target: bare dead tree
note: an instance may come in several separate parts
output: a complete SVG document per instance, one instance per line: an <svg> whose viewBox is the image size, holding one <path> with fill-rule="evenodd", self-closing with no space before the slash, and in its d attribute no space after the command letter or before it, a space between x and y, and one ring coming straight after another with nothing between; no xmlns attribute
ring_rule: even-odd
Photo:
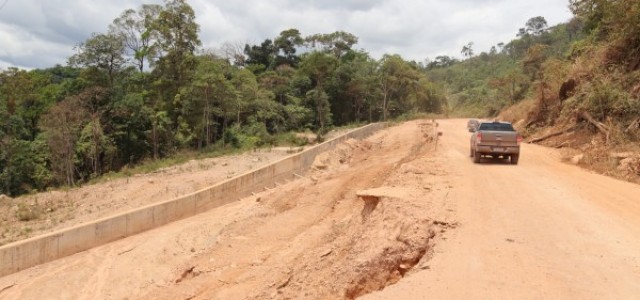
<svg viewBox="0 0 640 300"><path fill-rule="evenodd" d="M244 45L247 43L235 42L224 42L220 49L221 56L227 59L233 64L237 66L245 66L246 57L244 53Z"/></svg>

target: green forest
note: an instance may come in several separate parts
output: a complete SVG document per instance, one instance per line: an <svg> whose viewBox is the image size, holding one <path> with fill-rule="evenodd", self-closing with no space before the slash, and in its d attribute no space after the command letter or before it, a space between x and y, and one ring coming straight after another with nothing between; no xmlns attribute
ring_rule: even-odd
<svg viewBox="0 0 640 300"><path fill-rule="evenodd" d="M549 27L544 17L538 16L527 20L515 35L515 39L506 43L498 43L488 51L475 55L472 41L463 47L461 53L464 59L460 61L446 56L438 57L426 65L428 78L446 92L449 107L453 115L467 117L490 117L512 122L518 130L532 142L541 142L554 137L558 142L549 140L548 146L559 148L567 146L580 149L589 159L585 166L605 174L615 174L618 161L610 159L612 151L632 153L639 151L640 131L640 2L631 0L570 0L567 5L575 16L565 23ZM640 176L640 165L630 169L633 176ZM629 174L623 172L619 175L630 180Z"/></svg>
<svg viewBox="0 0 640 300"><path fill-rule="evenodd" d="M489 50L476 54L472 41L462 47L462 59L442 55L424 62L407 61L399 55L386 54L378 60L357 47L358 36L342 31L305 35L293 27L256 45L222 45L217 51L202 48L194 10L185 0L168 0L162 5L145 5L120 13L104 31L78 43L66 64L45 69L27 70L12 68L0 71L0 193L12 196L63 186L76 186L108 174L185 153L208 154L282 144L293 145L305 143L294 132L311 131L321 137L333 127L382 121L428 114L470 117L495 117L509 107L520 107L523 112L514 117L527 132L548 126L576 126L583 123L596 133L604 134L614 143L638 141L640 117L640 2L630 0L570 0L568 5L575 17L566 23L550 27L541 15L524 21L522 29L514 33L514 40L498 43Z"/></svg>
<svg viewBox="0 0 640 300"><path fill-rule="evenodd" d="M507 43L498 43L487 52L474 55L472 42L464 46L461 53L465 58L462 62L448 56L438 57L427 65L427 73L430 80L445 88L452 110L459 116L496 116L507 107L523 106L525 127L550 126L574 117L576 113L588 113L596 122L609 123L612 132L619 125L636 126L640 110L639 94L640 86L640 2L627 0L616 1L602 0L570 0L568 6L575 15L570 21L549 28L544 17L533 17L515 34L517 38ZM633 139L638 136L628 135L620 138Z"/></svg>

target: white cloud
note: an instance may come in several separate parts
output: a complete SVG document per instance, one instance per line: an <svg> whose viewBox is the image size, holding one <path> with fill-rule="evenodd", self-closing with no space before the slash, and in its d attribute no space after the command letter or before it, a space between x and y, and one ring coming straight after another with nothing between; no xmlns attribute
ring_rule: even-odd
<svg viewBox="0 0 640 300"><path fill-rule="evenodd" d="M56 64L64 64L66 61L66 57L72 53L72 48L67 45L39 38L31 32L27 31L23 28L7 25L0 23L0 44L4 46L0 50L0 60L6 69L7 66L13 66L23 68L29 68L49 66L53 66Z"/></svg>
<svg viewBox="0 0 640 300"><path fill-rule="evenodd" d="M567 2L555 0L455 0L447 1L425 0L398 1L388 0L328 0L324 1L302 0L253 0L239 1L217 0L189 0L190 5L194 8L201 30L200 35L204 48L219 48L224 42L257 44L268 38L274 38L280 31L296 27L304 35L342 30L358 35L360 43L355 47L364 49L377 58L386 53L397 53L408 59L421 60L439 55L460 56L460 47L473 40L477 52L485 51L497 43L510 41L530 17L545 16L550 26L570 19ZM94 32L105 32L109 24L126 9L139 7L142 3L163 3L159 0L143 1L126 0L100 1L74 0L10 0L0 12L0 68L7 65L42 68L65 63L68 56L72 55L74 45L86 39Z"/></svg>

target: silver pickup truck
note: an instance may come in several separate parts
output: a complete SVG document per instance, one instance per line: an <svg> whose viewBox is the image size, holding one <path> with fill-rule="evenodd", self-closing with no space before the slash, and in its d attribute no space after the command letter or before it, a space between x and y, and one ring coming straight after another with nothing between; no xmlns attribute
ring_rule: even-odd
<svg viewBox="0 0 640 300"><path fill-rule="evenodd" d="M516 132L510 123L506 122L481 122L471 136L470 145L470 155L473 159L474 163L479 163L482 156L489 156L495 158L501 157L510 160L511 164L517 164L520 156L520 145L522 141L522 137Z"/></svg>

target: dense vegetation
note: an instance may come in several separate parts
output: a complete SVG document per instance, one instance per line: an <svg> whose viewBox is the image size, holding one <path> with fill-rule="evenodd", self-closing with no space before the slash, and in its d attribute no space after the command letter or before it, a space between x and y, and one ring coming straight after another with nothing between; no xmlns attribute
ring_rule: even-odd
<svg viewBox="0 0 640 300"><path fill-rule="evenodd" d="M497 116L500 111L506 108L519 113L505 115L526 133L533 133L546 129L555 129L554 135L577 130L601 139L605 148L613 148L636 144L640 138L640 2L635 0L569 0L569 6L575 17L565 24L548 28L543 17L531 18L517 34L517 38L506 44L501 43L487 52L474 56L472 42L462 48L462 53L467 59L460 61L446 56L437 58L426 66L428 77L437 83L442 83L450 94L450 105L457 115L485 117Z"/></svg>
<svg viewBox="0 0 640 300"><path fill-rule="evenodd" d="M371 58L365 51L352 49L359 39L345 31L304 37L297 29L286 30L258 45L223 45L220 50L202 49L194 12L185 0L167 0L164 5L143 5L136 10L127 10L117 17L104 33L96 33L76 46L76 53L68 59L68 65L30 71L13 68L0 71L0 194L16 195L59 185L73 186L104 174L151 160L172 156L182 151L208 152L229 148L255 147L276 142L278 137L294 137L288 132L311 130L322 136L331 126L377 121L415 112L440 112L444 97L415 63L406 61L397 55L386 55L379 60Z"/></svg>
<svg viewBox="0 0 640 300"><path fill-rule="evenodd" d="M447 56L441 56L428 63L426 72L430 79L445 86L449 94L450 106L455 114L464 116L483 117L495 116L504 108L515 104L528 98L535 97L535 90L546 75L544 64L554 60L565 60L568 56L572 43L579 41L585 37L581 30L581 23L576 20L549 28L544 17L534 17L527 21L524 27L515 34L517 38L505 44L501 42L494 46L487 52L482 52L478 55L474 55L473 43L464 46L461 52L466 59L461 61Z"/></svg>

